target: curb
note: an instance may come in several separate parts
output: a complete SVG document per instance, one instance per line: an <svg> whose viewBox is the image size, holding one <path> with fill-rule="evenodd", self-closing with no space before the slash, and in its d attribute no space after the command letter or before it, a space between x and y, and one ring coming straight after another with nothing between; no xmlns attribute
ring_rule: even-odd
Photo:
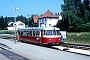
<svg viewBox="0 0 90 60"><path fill-rule="evenodd" d="M88 56L90 56L89 54L86 54L77 52L69 51L69 48L65 47L67 48L61 49L53 47L52 47L52 49L61 50L59 51L64 51L77 54Z"/></svg>
<svg viewBox="0 0 90 60"><path fill-rule="evenodd" d="M85 54L76 52L69 51L65 51L68 52L78 54L88 56L90 56L90 55Z"/></svg>
<svg viewBox="0 0 90 60"><path fill-rule="evenodd" d="M0 44L0 48L5 49L12 49L10 47L5 44L1 43Z"/></svg>

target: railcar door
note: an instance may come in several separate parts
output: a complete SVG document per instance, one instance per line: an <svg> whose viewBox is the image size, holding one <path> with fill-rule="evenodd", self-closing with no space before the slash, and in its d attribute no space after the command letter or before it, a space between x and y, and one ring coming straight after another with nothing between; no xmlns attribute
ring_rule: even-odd
<svg viewBox="0 0 90 60"><path fill-rule="evenodd" d="M41 30L41 32L42 44L44 43L43 34L44 36L44 30Z"/></svg>
<svg viewBox="0 0 90 60"><path fill-rule="evenodd" d="M20 31L18 30L17 29L16 39L19 40Z"/></svg>

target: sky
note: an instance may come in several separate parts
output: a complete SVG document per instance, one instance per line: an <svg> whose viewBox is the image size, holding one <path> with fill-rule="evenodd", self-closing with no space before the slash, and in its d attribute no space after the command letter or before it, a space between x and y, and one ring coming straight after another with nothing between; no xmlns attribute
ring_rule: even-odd
<svg viewBox="0 0 90 60"><path fill-rule="evenodd" d="M29 13L29 15L35 14L39 15L43 14L48 10L49 10L54 13L60 13L61 11L61 4L63 4L63 0L0 0L0 16L5 16L3 17L7 16L10 17L15 16L22 15L26 17L27 17ZM20 8L17 10L13 10L12 7L16 8Z"/></svg>

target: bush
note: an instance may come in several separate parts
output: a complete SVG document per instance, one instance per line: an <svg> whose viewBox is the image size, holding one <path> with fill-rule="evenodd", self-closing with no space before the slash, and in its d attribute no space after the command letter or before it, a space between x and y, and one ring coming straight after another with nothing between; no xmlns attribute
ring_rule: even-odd
<svg viewBox="0 0 90 60"><path fill-rule="evenodd" d="M0 28L0 30L9 30L6 28Z"/></svg>

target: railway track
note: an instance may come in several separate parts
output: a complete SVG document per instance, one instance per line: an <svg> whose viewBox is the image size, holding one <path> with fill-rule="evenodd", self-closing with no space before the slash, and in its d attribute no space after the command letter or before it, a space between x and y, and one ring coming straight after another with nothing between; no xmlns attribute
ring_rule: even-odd
<svg viewBox="0 0 90 60"><path fill-rule="evenodd" d="M66 43L63 43L59 46L61 46L69 48L81 49L86 50L90 50L90 45L88 44L82 44L70 43L64 42ZM31 44L38 45L33 43L32 43L28 42ZM12 39L9 40L14 41ZM27 41L26 43L28 43ZM23 42L23 41L22 40L22 42ZM24 43L25 43L25 42L24 41ZM45 47L46 47L46 46L45 45Z"/></svg>
<svg viewBox="0 0 90 60"><path fill-rule="evenodd" d="M69 48L81 49L86 50L90 50L90 45L80 44L68 43L65 43L61 44L61 46Z"/></svg>
<svg viewBox="0 0 90 60"><path fill-rule="evenodd" d="M69 43L65 43L67 42L63 43L59 46L70 48L81 49L86 50L90 50L90 45L82 44ZM43 47L51 48L53 46L43 45ZM33 43L29 43L30 44L37 45L41 46L41 45ZM28 43L29 42L22 42L24 43Z"/></svg>

